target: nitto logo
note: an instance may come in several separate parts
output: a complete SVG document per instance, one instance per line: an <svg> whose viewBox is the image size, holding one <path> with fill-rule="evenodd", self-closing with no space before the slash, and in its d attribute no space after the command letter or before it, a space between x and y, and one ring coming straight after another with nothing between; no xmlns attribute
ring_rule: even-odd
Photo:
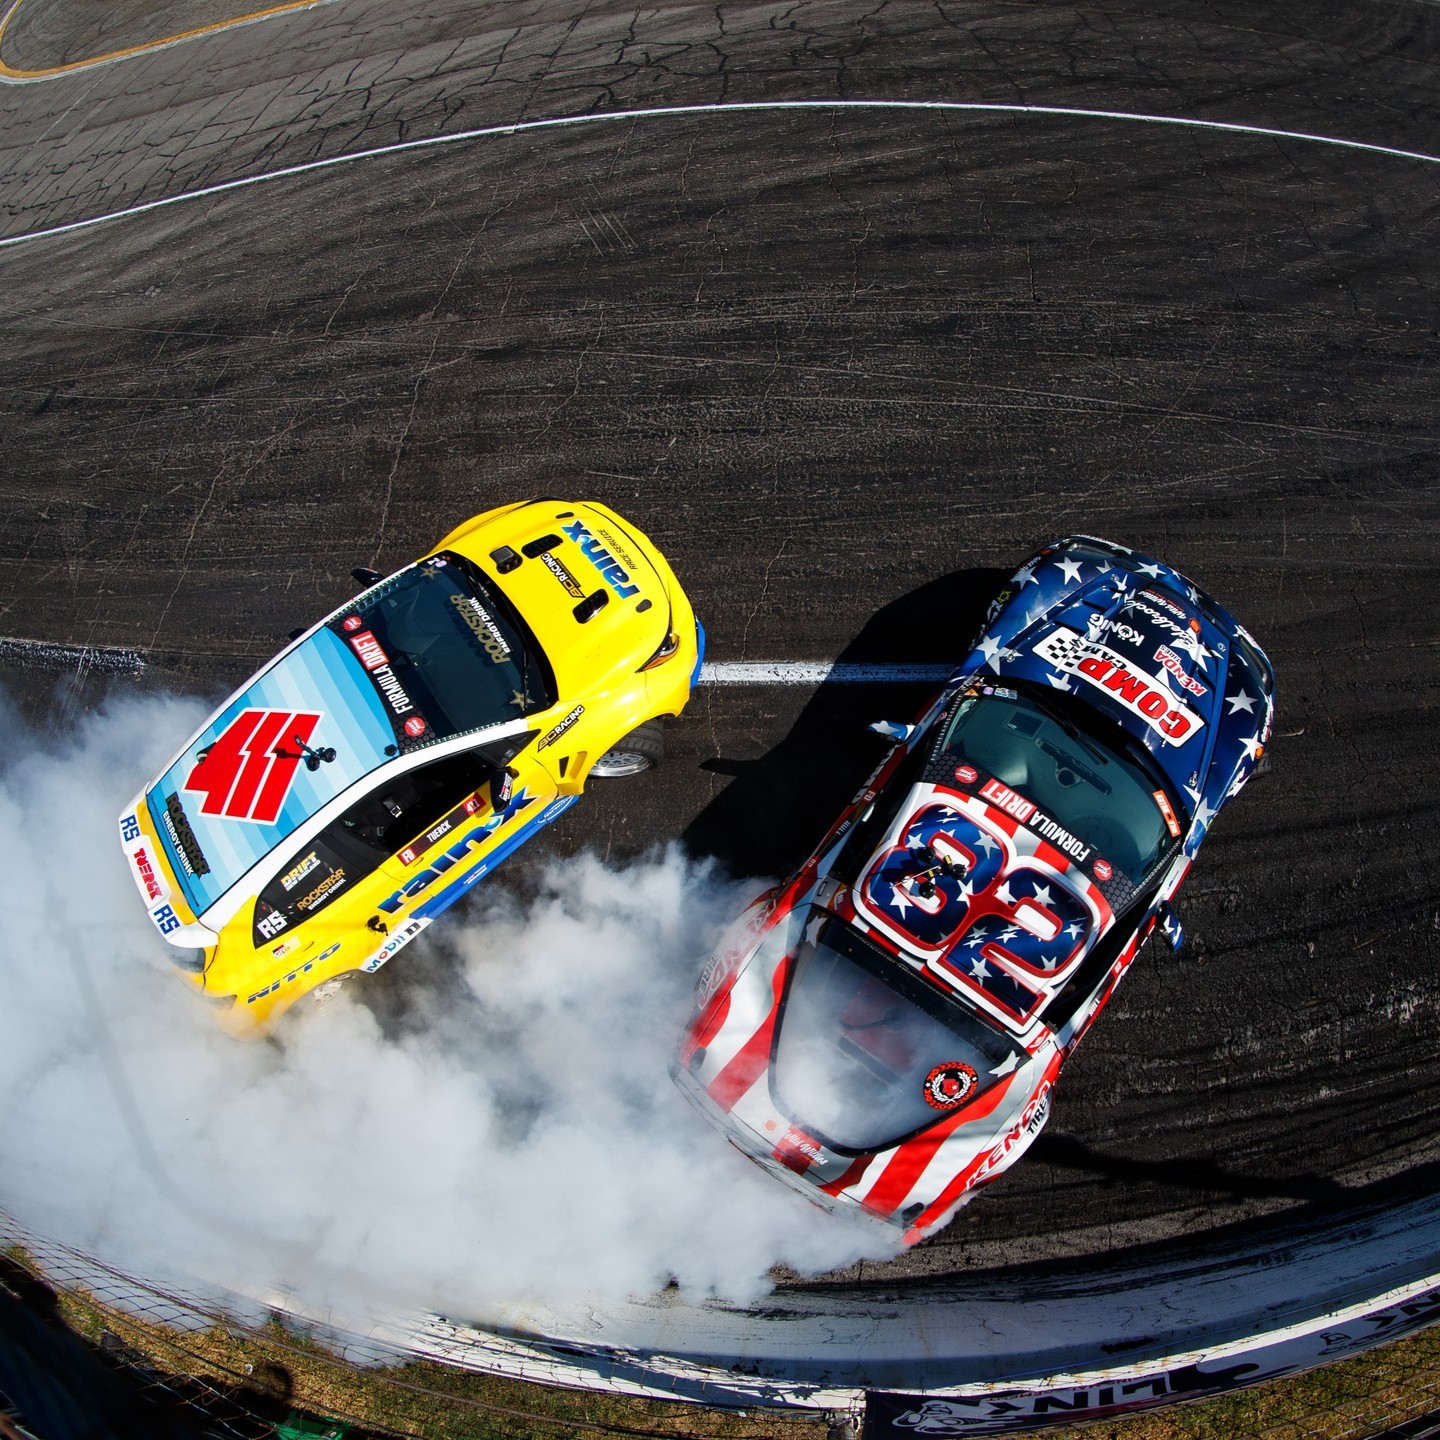
<svg viewBox="0 0 1440 1440"><path fill-rule="evenodd" d="M610 552L589 530L583 523L578 520L562 527L563 533L576 543L582 554L597 570L619 599L623 599L639 593L639 586L630 583L631 577Z"/></svg>
<svg viewBox="0 0 1440 1440"><path fill-rule="evenodd" d="M321 713L248 709L239 714L204 752L182 788L205 794L201 814L273 825L284 803L306 746L321 718Z"/></svg>

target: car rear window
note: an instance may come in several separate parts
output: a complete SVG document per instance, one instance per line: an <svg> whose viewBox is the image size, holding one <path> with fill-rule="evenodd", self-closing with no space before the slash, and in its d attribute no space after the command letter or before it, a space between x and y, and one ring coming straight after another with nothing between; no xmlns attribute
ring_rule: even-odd
<svg viewBox="0 0 1440 1440"><path fill-rule="evenodd" d="M842 1152L863 1153L891 1146L979 1096L1017 1068L1025 1056L1016 1044L964 1005L932 987L843 922L816 907L804 929L808 937L798 950L783 1004L772 1067L773 1098L781 1111L819 1140Z"/></svg>

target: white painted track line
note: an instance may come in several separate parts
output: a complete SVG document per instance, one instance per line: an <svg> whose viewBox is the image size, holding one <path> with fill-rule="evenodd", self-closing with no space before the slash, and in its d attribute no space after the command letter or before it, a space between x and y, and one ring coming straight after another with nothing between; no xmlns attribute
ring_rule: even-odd
<svg viewBox="0 0 1440 1440"><path fill-rule="evenodd" d="M760 661L707 663L702 666L698 684L717 686L782 686L836 684L864 684L941 683L953 672L954 666L936 665L874 664L846 664L823 662L796 662Z"/></svg>
<svg viewBox="0 0 1440 1440"><path fill-rule="evenodd" d="M983 102L840 99L710 103L597 113L494 125L415 139L328 157L251 176L231 180L52 227L0 239L0 248L60 235L191 200L211 197L260 183L304 174L356 161L481 139L592 124L627 123L702 115L793 112L802 110L1003 114L1080 119L1167 126L1322 145L1424 163L1440 164L1440 156L1332 136L1240 123L1184 117L1072 107Z"/></svg>

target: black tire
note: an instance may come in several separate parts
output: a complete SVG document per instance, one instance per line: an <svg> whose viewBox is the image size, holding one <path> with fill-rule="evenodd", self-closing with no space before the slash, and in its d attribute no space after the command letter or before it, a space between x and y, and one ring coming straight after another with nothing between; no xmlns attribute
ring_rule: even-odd
<svg viewBox="0 0 1440 1440"><path fill-rule="evenodd" d="M590 775L603 779L622 778L656 768L663 762L665 751L664 735L660 723L652 720L641 725L599 757L590 770Z"/></svg>
<svg viewBox="0 0 1440 1440"><path fill-rule="evenodd" d="M322 1006L335 997L346 984L361 976L361 971L349 970L328 978L301 997L299 1003L312 1007Z"/></svg>

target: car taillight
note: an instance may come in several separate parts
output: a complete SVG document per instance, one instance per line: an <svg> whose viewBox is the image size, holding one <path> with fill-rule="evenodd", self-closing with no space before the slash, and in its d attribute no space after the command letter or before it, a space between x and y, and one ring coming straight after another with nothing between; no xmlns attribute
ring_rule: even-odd
<svg viewBox="0 0 1440 1440"><path fill-rule="evenodd" d="M670 658L679 650L680 638L678 632L670 632L658 649L646 663L639 668L642 672L654 668Z"/></svg>

